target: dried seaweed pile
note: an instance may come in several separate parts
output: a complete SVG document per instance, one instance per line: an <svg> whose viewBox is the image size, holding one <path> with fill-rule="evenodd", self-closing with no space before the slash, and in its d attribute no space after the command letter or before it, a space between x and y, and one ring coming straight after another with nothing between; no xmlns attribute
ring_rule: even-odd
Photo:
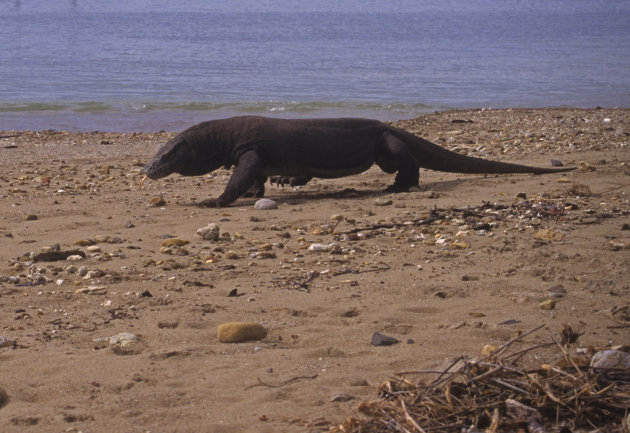
<svg viewBox="0 0 630 433"><path fill-rule="evenodd" d="M480 360L469 361L459 358L443 371L417 371L396 373L398 377L389 380L380 387L378 400L360 403L358 409L365 417L348 419L330 431L354 433L460 431L508 432L587 431L603 427L610 432L628 432L626 418L630 409L630 368L603 368L594 369L589 366L590 357L577 358L568 356L565 344L579 337L570 327L565 327L558 342L553 339L522 349L523 338L541 329L541 326L503 345ZM540 364L540 350L558 347L558 362ZM421 375L422 379L415 383L405 377ZM538 363L536 368L523 368L521 364L533 364ZM426 382L427 377L435 379Z"/></svg>

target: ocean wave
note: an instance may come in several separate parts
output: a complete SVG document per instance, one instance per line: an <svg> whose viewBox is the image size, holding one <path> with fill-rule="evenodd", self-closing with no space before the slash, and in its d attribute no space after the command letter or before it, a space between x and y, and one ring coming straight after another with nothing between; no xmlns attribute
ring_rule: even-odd
<svg viewBox="0 0 630 433"><path fill-rule="evenodd" d="M0 103L0 112L8 113L15 112L35 112L48 111L86 113L115 112L146 113L154 111L230 111L246 113L313 113L325 111L384 111L402 113L411 112L416 113L444 109L448 107L434 105L398 103L340 102L314 101L305 102L295 101L221 102L200 102L196 101L184 102L169 102L109 103L93 101L77 102L44 102Z"/></svg>
<svg viewBox="0 0 630 433"><path fill-rule="evenodd" d="M94 101L64 103L53 102L0 103L0 130L41 130L48 129L78 131L158 131L163 130L178 131L201 121L243 115L257 115L292 118L305 117L359 117L372 118L384 121L392 121L410 118L436 111L444 110L451 107L434 105L398 103L334 102L310 101L306 102L292 101L228 102L223 103L201 102L159 102L109 103Z"/></svg>

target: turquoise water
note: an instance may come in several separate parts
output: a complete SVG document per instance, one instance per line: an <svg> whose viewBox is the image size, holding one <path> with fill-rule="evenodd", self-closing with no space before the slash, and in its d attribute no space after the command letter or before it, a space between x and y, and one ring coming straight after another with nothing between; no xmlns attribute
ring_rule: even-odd
<svg viewBox="0 0 630 433"><path fill-rule="evenodd" d="M0 129L137 130L176 130L202 120L241 114L259 114L288 117L359 116L393 120L449 108L492 107L593 106L630 107L630 3L626 0L592 1L490 1L288 1L152 1L146 0L70 1L0 1Z"/></svg>

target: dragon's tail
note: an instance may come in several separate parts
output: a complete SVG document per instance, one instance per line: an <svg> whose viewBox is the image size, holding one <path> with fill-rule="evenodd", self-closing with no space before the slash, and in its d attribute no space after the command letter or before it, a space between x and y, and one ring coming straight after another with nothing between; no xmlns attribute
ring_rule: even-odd
<svg viewBox="0 0 630 433"><path fill-rule="evenodd" d="M480 158L462 155L448 150L401 129L393 128L393 133L401 140L409 144L409 148L411 152L416 159L420 167L438 171L461 173L531 173L536 174L557 173L571 171L576 169L576 167L552 167L545 168L488 160Z"/></svg>

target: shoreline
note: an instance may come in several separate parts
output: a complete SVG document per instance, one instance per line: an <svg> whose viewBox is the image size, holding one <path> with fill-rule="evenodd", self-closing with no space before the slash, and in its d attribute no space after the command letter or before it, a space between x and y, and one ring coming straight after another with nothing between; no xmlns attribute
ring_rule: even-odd
<svg viewBox="0 0 630 433"><path fill-rule="evenodd" d="M440 111L405 120L386 122L416 134L443 147L474 156L509 159L511 155L518 156L556 153L568 153L587 150L625 149L630 139L630 109L599 108L593 109L569 108L509 108L505 109L471 109ZM102 155L110 153L113 157L122 154L137 158L150 158L152 151L172 137L176 132L76 132L49 130L35 131L7 130L0 132L0 149L3 153L5 163L17 164L30 160L45 160L50 154L60 158L89 158L92 151Z"/></svg>
<svg viewBox="0 0 630 433"><path fill-rule="evenodd" d="M123 133L144 132L153 133L163 131L178 131L197 123L207 120L243 115L257 115L275 117L299 118L318 117L366 117L388 122L398 122L440 113L488 111L507 111L556 110L561 111L630 110L630 108L612 108L600 107L590 108L568 107L551 107L529 108L525 107L487 108L440 108L427 106L423 108L401 105L396 109L387 109L388 105L380 106L366 104L355 107L332 106L323 109L313 108L299 110L279 104L279 108L262 108L250 111L242 111L238 109L220 109L209 111L201 110L151 110L147 112L124 112L112 111L78 112L71 111L59 113L55 112L3 111L0 117L0 131L62 131L81 133L96 131L101 132ZM13 128L8 125L18 125Z"/></svg>

